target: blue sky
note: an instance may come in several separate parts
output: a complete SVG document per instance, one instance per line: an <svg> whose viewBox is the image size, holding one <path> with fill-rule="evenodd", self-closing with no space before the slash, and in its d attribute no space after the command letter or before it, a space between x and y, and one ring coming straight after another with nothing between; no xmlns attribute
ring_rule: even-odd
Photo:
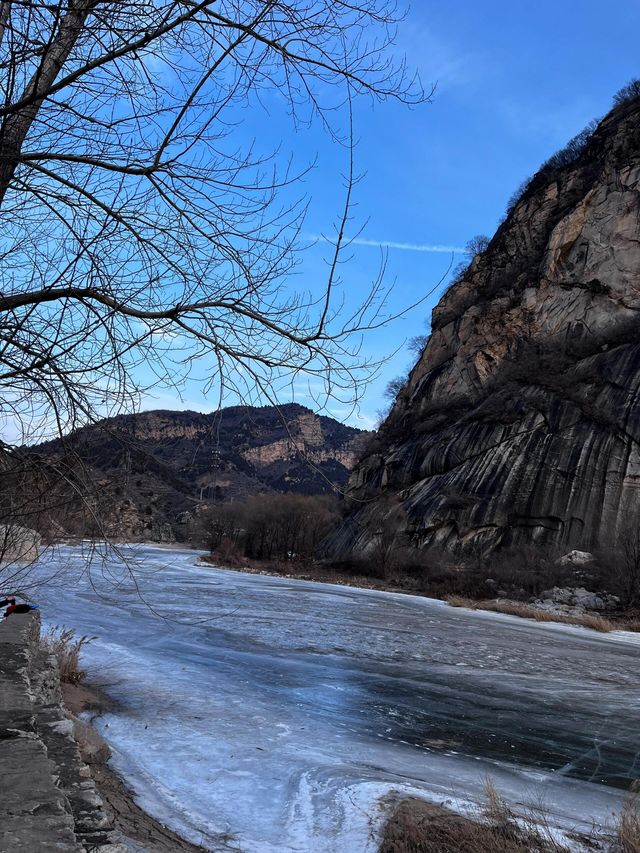
<svg viewBox="0 0 640 853"><path fill-rule="evenodd" d="M412 109L390 102L373 105L366 100L356 104L356 169L366 175L357 188L354 233L364 226L361 238L375 244L354 246L350 263L341 269L348 299L364 293L380 262L378 243L388 245L387 280L393 284L393 308L410 304L434 288L447 271L452 255L427 249L431 246L461 247L475 234L493 235L511 192L547 158L592 119L608 112L613 94L629 80L640 75L640 1L568 2L543 0L536 3L456 0L439 4L415 1L398 33L396 48L420 74L426 85L438 85L432 103ZM346 152L323 136L320 127L295 132L277 119L265 125L263 115L246 127L247 141L257 133L291 152L300 167L317 156L317 164L301 188L311 202L305 231L309 236L330 232L341 205L341 170L346 169ZM378 377L365 388L359 415L337 404L328 408L336 417L369 428L384 405L383 390L389 380L404 371L413 361L402 341L424 331L425 322L444 287L444 282L422 306L364 340L366 353L386 361ZM195 388L186 388L183 403L163 393L145 400L143 408L212 408ZM308 253L299 270L299 279L320 283L324 272L322 257L328 247L320 243ZM301 388L297 401L312 406Z"/></svg>

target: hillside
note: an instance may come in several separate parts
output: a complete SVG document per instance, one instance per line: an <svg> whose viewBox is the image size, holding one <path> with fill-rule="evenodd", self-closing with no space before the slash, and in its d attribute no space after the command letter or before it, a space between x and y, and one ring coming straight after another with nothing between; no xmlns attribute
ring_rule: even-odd
<svg viewBox="0 0 640 853"><path fill-rule="evenodd" d="M106 525L111 535L129 539L170 540L183 537L194 514L211 503L239 500L258 493L280 493L325 494L346 482L365 433L293 403L279 407L228 407L217 413L205 414L187 411L154 411L116 417L81 429L62 440L56 440L28 449L31 454L74 473L68 481L77 479L79 485L61 489L67 501L56 521L66 532L95 533L100 525Z"/></svg>
<svg viewBox="0 0 640 853"><path fill-rule="evenodd" d="M332 541L330 551L367 550L378 535L382 519L392 514L413 546L467 552L532 543L587 550L616 544L640 513L640 103L637 84L597 126L587 130L546 163L514 199L507 217L483 253L479 253L433 311L432 334L384 424L350 479L351 496L375 499L353 515Z"/></svg>

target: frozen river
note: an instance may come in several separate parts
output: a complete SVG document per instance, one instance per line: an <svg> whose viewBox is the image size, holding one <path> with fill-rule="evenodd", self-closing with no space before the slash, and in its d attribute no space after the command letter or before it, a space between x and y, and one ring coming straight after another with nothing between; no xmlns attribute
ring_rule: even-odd
<svg viewBox="0 0 640 853"><path fill-rule="evenodd" d="M38 595L45 621L98 637L86 650L84 661L92 677L120 702L120 709L96 721L114 750L114 765L130 784L144 808L192 840L216 850L237 850L249 853L363 853L375 850L388 796L401 791L453 802L478 797L489 774L502 794L515 801L542 799L564 826L606 821L618 805L621 789L638 776L640 645L632 635L601 635L581 629L457 609L423 598L195 567L195 553L142 546L125 551L135 568L135 581L115 556L107 563L89 559L81 548L62 547L47 559L65 572Z"/></svg>

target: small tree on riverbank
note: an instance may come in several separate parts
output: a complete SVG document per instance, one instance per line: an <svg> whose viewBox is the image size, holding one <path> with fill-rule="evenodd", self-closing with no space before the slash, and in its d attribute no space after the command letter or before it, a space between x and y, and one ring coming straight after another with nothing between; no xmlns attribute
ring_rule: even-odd
<svg viewBox="0 0 640 853"><path fill-rule="evenodd" d="M303 561L312 559L319 543L340 521L339 503L335 498L324 496L308 496L293 494L269 494L255 496L243 501L215 507L203 514L199 522L212 552L225 556L242 555L248 558L260 560Z"/></svg>

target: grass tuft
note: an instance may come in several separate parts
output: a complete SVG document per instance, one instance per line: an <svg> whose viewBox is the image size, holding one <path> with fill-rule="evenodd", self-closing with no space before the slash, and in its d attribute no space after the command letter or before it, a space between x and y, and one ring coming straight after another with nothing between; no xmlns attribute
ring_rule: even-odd
<svg viewBox="0 0 640 853"><path fill-rule="evenodd" d="M617 834L620 849L621 853L640 853L640 794L637 792L631 792L624 802L618 819Z"/></svg>
<svg viewBox="0 0 640 853"><path fill-rule="evenodd" d="M457 814L443 807L418 800L407 800L402 803L386 826L380 853L524 853L570 853L569 847L562 843L546 818L543 809L530 807L518 813L499 795L492 781L488 779L485 785L484 799L476 811L468 816Z"/></svg>
<svg viewBox="0 0 640 853"><path fill-rule="evenodd" d="M637 791L629 794L614 825L599 827L595 825L584 832L569 831L563 836L553 824L548 809L543 802L535 802L512 807L498 792L489 777L486 781L483 800L468 814L455 813L443 806L416 799L408 799L401 802L385 827L380 853L569 853L573 851L606 851L610 853L640 853L640 795Z"/></svg>
<svg viewBox="0 0 640 853"><path fill-rule="evenodd" d="M53 654L56 658L62 683L79 684L84 678L86 674L80 665L81 649L95 638L86 636L76 638L73 630L62 627L56 626L41 637L41 645L46 653Z"/></svg>

